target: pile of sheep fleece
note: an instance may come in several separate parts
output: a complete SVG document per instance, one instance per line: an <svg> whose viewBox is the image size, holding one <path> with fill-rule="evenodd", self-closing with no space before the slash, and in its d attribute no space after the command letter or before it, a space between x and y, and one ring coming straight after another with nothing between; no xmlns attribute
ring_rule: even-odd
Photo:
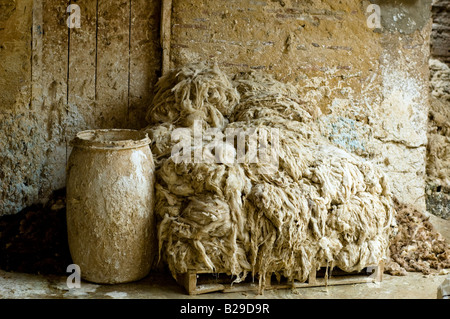
<svg viewBox="0 0 450 319"><path fill-rule="evenodd" d="M429 63L430 69L431 106L429 111L427 156L426 175L426 196L427 210L435 215L446 219L450 219L450 67L444 63L438 60L430 59Z"/></svg>
<svg viewBox="0 0 450 319"><path fill-rule="evenodd" d="M167 72L157 83L154 98L147 114L150 125L145 129L152 141L151 147L156 163L156 212L160 260L167 263L173 277L190 269L230 274L239 283L250 273L259 280L260 288L264 289L266 274L272 274L305 283L311 270L322 266L338 267L346 272L359 271L366 267L376 265L387 257L391 235L396 227L393 200L384 174L369 162L334 146L320 134L315 118L315 108L303 104L294 85L282 83L261 72L245 72L229 77L217 67L198 63L184 66ZM229 131L236 135L228 139Z"/></svg>

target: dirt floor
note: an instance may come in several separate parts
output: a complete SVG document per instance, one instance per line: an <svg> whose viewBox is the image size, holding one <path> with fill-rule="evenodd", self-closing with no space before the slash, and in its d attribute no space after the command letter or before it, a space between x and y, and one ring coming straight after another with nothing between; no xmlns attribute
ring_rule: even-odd
<svg viewBox="0 0 450 319"><path fill-rule="evenodd" d="M160 274L152 273L142 280L133 283L116 285L99 285L81 281L81 288L69 289L66 284L67 278L63 276L43 276L0 271L0 298L21 299L73 298L106 299L121 299L125 298L140 299L160 299L205 298L218 299L222 298L241 299L275 298L296 299L411 299L436 299L438 287L448 275L432 275L426 276L420 273L410 273L406 276L392 276L385 274L381 283L357 284L350 285L279 290L265 291L263 295L259 295L255 292L211 293L198 296L190 296L167 274ZM431 215L431 220L436 229L450 242L450 220L445 220Z"/></svg>

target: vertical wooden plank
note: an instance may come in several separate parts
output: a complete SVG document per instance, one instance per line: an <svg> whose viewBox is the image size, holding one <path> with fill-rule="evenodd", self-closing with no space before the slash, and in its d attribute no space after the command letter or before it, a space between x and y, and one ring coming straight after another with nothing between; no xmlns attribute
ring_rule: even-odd
<svg viewBox="0 0 450 319"><path fill-rule="evenodd" d="M160 1L136 0L131 0L130 51L129 100L129 127L137 129L144 127L146 125L145 116L148 108L151 102L153 87L160 75L161 65L161 48L159 43L160 37L160 20L161 8Z"/></svg>
<svg viewBox="0 0 450 319"><path fill-rule="evenodd" d="M98 0L98 21L97 44L97 105L96 109L93 113L99 120L99 127L106 128L120 128L127 127L128 116L129 48L130 5L129 0Z"/></svg>
<svg viewBox="0 0 450 319"><path fill-rule="evenodd" d="M31 96L31 60L32 52L31 48L32 32L32 0L17 1L11 0L0 0L0 216L15 213L37 199L37 189L32 186L40 177L28 168L34 168L39 165L39 145L34 141L39 139L36 134L29 134L37 126L33 114L29 111Z"/></svg>
<svg viewBox="0 0 450 319"><path fill-rule="evenodd" d="M40 117L44 125L39 132L44 136L46 143L42 145L42 151L46 159L42 164L39 195L42 199L48 197L52 190L63 187L65 182L66 144L65 132L67 112L66 108L67 102L68 47L68 28L66 22L68 15L66 11L70 0L35 0L33 14L33 45L32 68L33 90L32 107L33 111L42 113Z"/></svg>
<svg viewBox="0 0 450 319"><path fill-rule="evenodd" d="M185 286L187 290L190 295L196 294L197 282L197 273L193 270L188 270L187 274L186 275L186 279Z"/></svg>
<svg viewBox="0 0 450 319"><path fill-rule="evenodd" d="M160 39L161 37L162 55L162 73L165 74L170 68L170 59L171 37L171 26L172 4L172 0L162 0L161 19L161 34Z"/></svg>
<svg viewBox="0 0 450 319"><path fill-rule="evenodd" d="M317 284L316 275L317 274L316 270L316 266L314 265L311 269L309 274L308 283L309 285L313 285Z"/></svg>
<svg viewBox="0 0 450 319"><path fill-rule="evenodd" d="M34 0L33 20L33 50L32 65L33 69L32 73L33 85L33 109L36 111L44 111L44 116L48 115L48 129L49 139L55 138L65 140L60 135L57 137L52 133L61 133L60 129L55 127L62 123L64 114L66 113L67 89L68 40L68 28L66 24L66 20L67 16L66 9L70 2L69 0Z"/></svg>
<svg viewBox="0 0 450 319"><path fill-rule="evenodd" d="M1 0L0 3L0 112L4 113L15 112L19 109L28 110L31 97L31 57L31 51L30 47L31 37L31 29L32 21L31 17L32 7L32 1L28 0L18 2L11 0Z"/></svg>
<svg viewBox="0 0 450 319"><path fill-rule="evenodd" d="M32 59L31 57L32 66L31 79L32 83L31 106L31 110L36 110L38 106L41 107L42 101L42 92L43 88L41 83L42 71L43 37L43 0L33 0L32 29Z"/></svg>
<svg viewBox="0 0 450 319"><path fill-rule="evenodd" d="M92 116L96 107L95 103L96 65L96 43L97 21L97 0L79 0L72 2L80 7L81 28L71 28L70 33L68 94L68 99L69 117L75 117L69 122L68 133L71 138L77 130L97 128L96 118Z"/></svg>

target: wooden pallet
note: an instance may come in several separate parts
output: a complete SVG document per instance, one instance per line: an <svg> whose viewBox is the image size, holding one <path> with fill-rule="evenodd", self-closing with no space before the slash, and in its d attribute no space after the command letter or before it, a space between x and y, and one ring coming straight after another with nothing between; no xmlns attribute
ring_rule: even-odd
<svg viewBox="0 0 450 319"><path fill-rule="evenodd" d="M318 271L312 270L306 282L288 282L282 279L279 283L273 276L269 276L266 280L264 290L314 287L340 285L381 282L384 268L383 261L376 265L364 268L361 272L356 272L348 273L336 268L331 271L325 267L321 267ZM251 282L251 275L247 276L248 280L244 282L232 284L231 276L224 274L213 274L206 270L189 270L187 273L179 274L176 277L178 283L185 288L189 295L197 295L207 293L220 291L225 293L229 292L260 291L258 281Z"/></svg>

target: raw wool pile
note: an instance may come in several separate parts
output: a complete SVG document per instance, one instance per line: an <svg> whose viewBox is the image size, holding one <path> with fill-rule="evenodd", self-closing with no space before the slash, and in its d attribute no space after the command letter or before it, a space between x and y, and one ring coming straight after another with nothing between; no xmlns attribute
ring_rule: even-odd
<svg viewBox="0 0 450 319"><path fill-rule="evenodd" d="M393 238L390 248L390 257L386 263L385 268L385 272L393 275L406 275L407 271L416 272L421 272L426 275L434 273L439 273L443 269L450 268L450 246L446 243L444 238L435 230L428 217L410 206L395 202L397 214L398 232Z"/></svg>
<svg viewBox="0 0 450 319"><path fill-rule="evenodd" d="M430 78L432 102L429 114L427 157L427 210L438 216L448 219L450 218L450 69L445 63L432 59L430 61L430 69L431 79Z"/></svg>
<svg viewBox="0 0 450 319"><path fill-rule="evenodd" d="M267 274L286 277L290 280L306 281L312 268L327 265L351 272L376 264L387 256L390 236L395 224L395 212L386 179L372 164L333 146L321 136L314 120L314 110L302 105L294 87L277 81L270 76L255 72L239 74L230 81L216 66L209 68L200 64L194 64L172 71L160 79L152 106L147 114L150 124L146 130L153 141L152 152L157 160L156 207L160 257L167 263L173 275L184 273L189 269L202 269L236 276L235 283L243 280L249 272L257 276L262 288ZM236 144L235 140L219 143L211 135L222 136L231 129L235 132L252 132L260 136L266 131L268 139L258 147L271 150L269 160L252 161L248 152L239 161L234 160ZM201 160L180 162L171 153L176 143L171 137L182 127L184 136L194 136L192 122L200 120L203 128L202 145L188 143L191 154L201 154ZM251 137L245 140L245 149L251 149Z"/></svg>
<svg viewBox="0 0 450 319"><path fill-rule="evenodd" d="M200 121L203 129L212 127L222 129L228 124L227 116L232 112L239 99L239 95L229 79L221 72L217 66L213 68L201 68L194 64L170 71L157 82L151 108L148 111L146 118L151 125L146 129L152 141L152 151L157 167L161 160L170 156L172 149L177 143L172 141L172 134L175 129L182 127L192 129L195 121Z"/></svg>

